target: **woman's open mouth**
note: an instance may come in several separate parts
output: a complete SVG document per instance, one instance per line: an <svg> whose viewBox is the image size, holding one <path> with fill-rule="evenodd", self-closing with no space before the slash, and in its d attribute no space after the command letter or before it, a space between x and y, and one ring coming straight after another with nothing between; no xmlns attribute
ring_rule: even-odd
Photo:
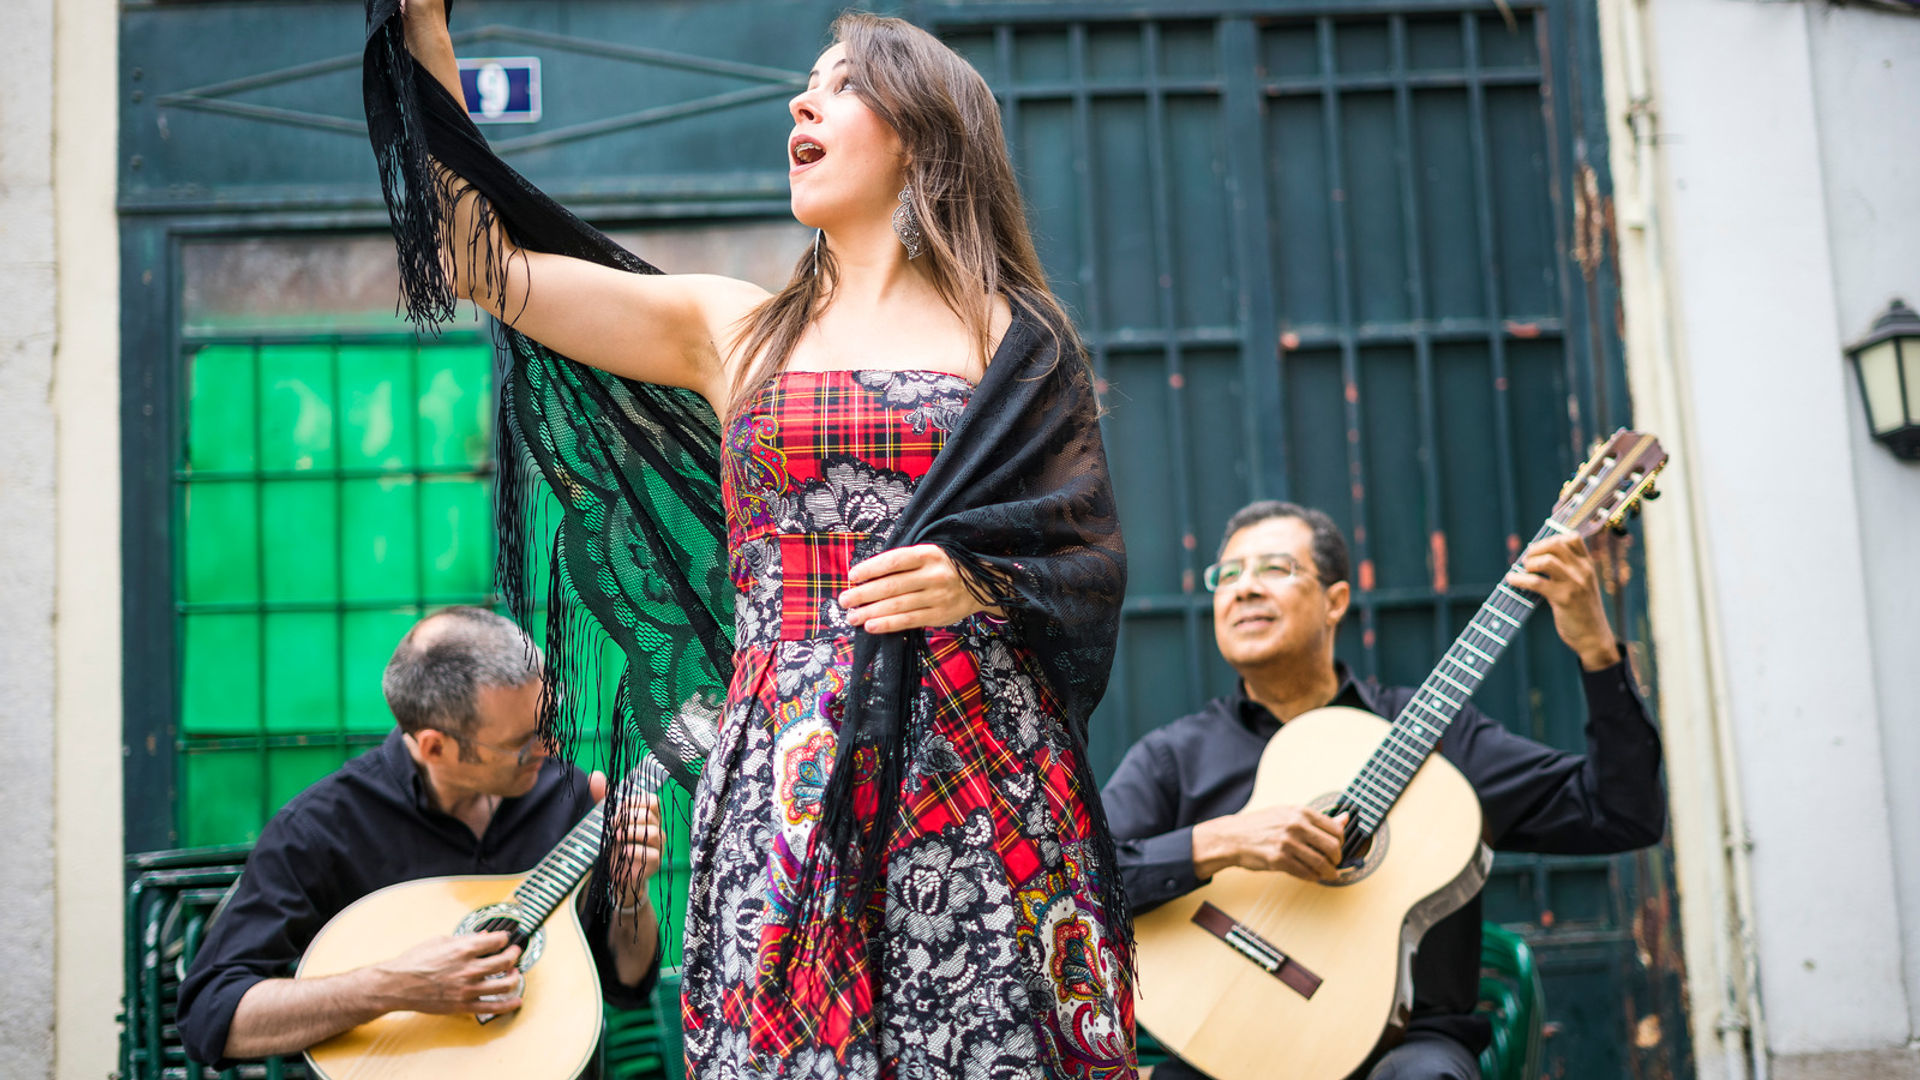
<svg viewBox="0 0 1920 1080"><path fill-rule="evenodd" d="M789 151L791 167L789 172L798 172L816 163L823 158L826 152L824 147L816 140L807 136L796 135L790 140Z"/></svg>

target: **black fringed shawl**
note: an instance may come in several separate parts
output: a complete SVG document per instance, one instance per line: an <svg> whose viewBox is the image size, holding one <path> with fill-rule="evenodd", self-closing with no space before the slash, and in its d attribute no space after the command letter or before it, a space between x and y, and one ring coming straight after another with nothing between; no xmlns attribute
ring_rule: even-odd
<svg viewBox="0 0 1920 1080"><path fill-rule="evenodd" d="M630 731L690 790L712 740L732 665L732 586L727 576L717 423L706 402L689 392L630 381L566 359L511 329L504 326L498 443L501 587L517 617L531 626L530 463L563 507L547 580L549 693L542 720L562 744L603 723L611 738L614 775L638 760ZM1031 652L1078 748L1079 779L1093 819L1093 867L1114 930L1131 937L1111 841L1085 752L1088 719L1105 690L1117 634L1126 566L1090 375L1064 328L1015 298L1015 318L958 424L894 526L889 545L938 544L953 558L981 597L1005 608L1014 637ZM407 52L396 0L369 0L364 85L370 134L398 245L405 310L424 329L452 316L455 299L439 258L446 202L462 184L476 190L515 244L642 273L659 272L547 198L494 154L462 108ZM871 900L890 827L862 830L852 811L856 754L869 747L881 802L873 821L891 823L913 738L909 717L925 648L920 631L876 636L856 631L851 694L813 854L816 912L834 891L850 914ZM595 626L617 642L626 662L613 717L590 715L585 687L597 670L580 645ZM503 269L490 251L473 252L490 275ZM430 158L458 179L445 181Z"/></svg>

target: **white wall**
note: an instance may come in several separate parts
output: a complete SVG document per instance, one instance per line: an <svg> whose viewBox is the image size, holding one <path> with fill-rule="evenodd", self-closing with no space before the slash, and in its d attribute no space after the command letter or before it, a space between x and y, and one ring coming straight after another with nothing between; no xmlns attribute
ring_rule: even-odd
<svg viewBox="0 0 1920 1080"><path fill-rule="evenodd" d="M1707 554L1724 635L1726 693L1751 837L1760 977L1771 1050L1785 1054L1904 1045L1911 1030L1900 935L1868 595L1882 586L1870 579L1855 470L1854 410L1838 345L1834 260L1810 40L1817 8L1727 0L1665 0L1654 7L1653 54L1666 171L1661 196L1669 238L1676 331L1691 377L1698 496L1708 520Z"/></svg>
<svg viewBox="0 0 1920 1080"><path fill-rule="evenodd" d="M53 165L58 299L53 404L57 414L56 607L54 684L55 850L55 1074L62 1080L99 1080L115 1069L118 1007L122 989L122 949L121 644L118 229L115 209L118 5L98 0L55 0L54 75L55 156Z"/></svg>
<svg viewBox="0 0 1920 1080"><path fill-rule="evenodd" d="M0 945L0 1076L20 1080L50 1075L53 1040L53 790L54 416L50 398L55 327L55 296L52 157L54 0L10 0L0 7L0 293L7 313L0 323L0 540L0 729L6 775L0 807L0 907L8 915Z"/></svg>
<svg viewBox="0 0 1920 1080"><path fill-rule="evenodd" d="M1920 306L1920 19L1867 9L1812 7L1808 22L1837 316L1836 337L1843 342L1858 339L1895 296ZM1910 1030L1920 1034L1920 617L1920 463L1903 463L1870 439L1856 385L1848 381L1846 410L1850 431L1880 724L1900 911Z"/></svg>

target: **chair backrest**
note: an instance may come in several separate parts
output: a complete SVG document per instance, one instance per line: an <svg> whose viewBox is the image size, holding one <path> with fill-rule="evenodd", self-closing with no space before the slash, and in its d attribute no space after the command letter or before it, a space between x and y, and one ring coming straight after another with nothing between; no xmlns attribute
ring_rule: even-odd
<svg viewBox="0 0 1920 1080"><path fill-rule="evenodd" d="M127 1080L296 1080L309 1076L301 1059L270 1059L219 1071L187 1058L175 1021L180 984L215 915L241 874L248 848L245 844L218 847L138 854L128 861L135 876L129 888L126 912L126 995L123 1002L120 1075Z"/></svg>
<svg viewBox="0 0 1920 1080"><path fill-rule="evenodd" d="M1539 1075L1545 1024L1544 985L1530 948L1520 936L1493 923L1482 924L1480 1009L1492 1022L1493 1040L1479 1058L1483 1080L1531 1080Z"/></svg>

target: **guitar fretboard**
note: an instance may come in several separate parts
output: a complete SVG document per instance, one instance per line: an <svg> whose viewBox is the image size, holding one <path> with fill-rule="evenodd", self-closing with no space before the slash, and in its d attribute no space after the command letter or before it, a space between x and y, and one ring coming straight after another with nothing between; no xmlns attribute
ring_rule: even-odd
<svg viewBox="0 0 1920 1080"><path fill-rule="evenodd" d="M602 844L604 815L603 806L597 804L535 867L513 894L513 900L524 913L523 923L529 932L539 927L582 881L598 859ZM650 756L623 781L620 794L622 800L645 794L656 794L668 776L658 759Z"/></svg>
<svg viewBox="0 0 1920 1080"><path fill-rule="evenodd" d="M1344 802L1356 810L1358 830L1373 835L1405 788L1534 610L1539 597L1501 582L1474 616L1395 720L1384 740L1344 791ZM1569 530L1551 519L1534 537L1534 542Z"/></svg>

